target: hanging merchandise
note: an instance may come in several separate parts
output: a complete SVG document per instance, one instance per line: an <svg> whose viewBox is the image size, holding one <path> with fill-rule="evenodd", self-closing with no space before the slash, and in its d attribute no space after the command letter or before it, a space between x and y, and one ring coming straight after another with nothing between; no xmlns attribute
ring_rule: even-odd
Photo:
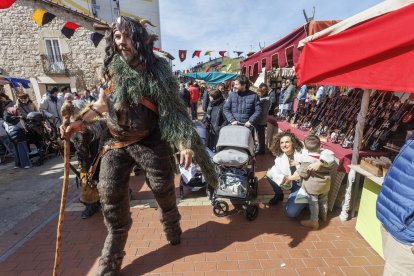
<svg viewBox="0 0 414 276"><path fill-rule="evenodd" d="M98 46L100 42L104 37L104 35L96 32L91 32L90 37L90 38L96 48Z"/></svg>
<svg viewBox="0 0 414 276"><path fill-rule="evenodd" d="M182 63L186 58L187 50L179 50L179 58Z"/></svg>
<svg viewBox="0 0 414 276"><path fill-rule="evenodd" d="M228 51L219 51L220 56L224 57L226 52Z"/></svg>
<svg viewBox="0 0 414 276"><path fill-rule="evenodd" d="M0 9L7 9L13 5L13 3L17 0L1 0L0 3Z"/></svg>
<svg viewBox="0 0 414 276"><path fill-rule="evenodd" d="M195 56L200 57L201 51L199 50L195 50L192 56L193 59Z"/></svg>
<svg viewBox="0 0 414 276"><path fill-rule="evenodd" d="M61 30L62 34L69 39L73 36L75 31L81 26L71 22L66 22L62 29Z"/></svg>
<svg viewBox="0 0 414 276"><path fill-rule="evenodd" d="M39 9L36 9L32 16L32 18L39 26L43 26L49 23L56 17L55 15L50 13L43 9Z"/></svg>

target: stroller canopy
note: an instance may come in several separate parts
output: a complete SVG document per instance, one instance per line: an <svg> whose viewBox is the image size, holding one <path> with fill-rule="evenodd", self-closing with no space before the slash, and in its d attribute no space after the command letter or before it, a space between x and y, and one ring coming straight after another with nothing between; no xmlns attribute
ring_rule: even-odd
<svg viewBox="0 0 414 276"><path fill-rule="evenodd" d="M218 152L225 147L234 147L246 149L251 156L254 156L254 143L251 130L249 128L242 126L232 125L228 125L230 126L223 127L220 131L218 142L216 146Z"/></svg>

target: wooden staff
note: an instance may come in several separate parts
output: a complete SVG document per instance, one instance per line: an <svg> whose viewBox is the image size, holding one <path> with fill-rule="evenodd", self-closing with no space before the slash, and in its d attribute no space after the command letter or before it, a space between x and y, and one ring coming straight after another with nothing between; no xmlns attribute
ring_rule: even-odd
<svg viewBox="0 0 414 276"><path fill-rule="evenodd" d="M64 136L64 176L62 190L61 200L57 230L57 234L55 254L54 267L53 272L53 276L57 276L58 275L60 260L61 241L62 235L63 225L65 208L67 199L67 192L69 183L70 161L70 137ZM66 100L61 110L63 119L63 125L65 130L69 126L70 122L70 118L73 113L74 109L73 104L71 100Z"/></svg>

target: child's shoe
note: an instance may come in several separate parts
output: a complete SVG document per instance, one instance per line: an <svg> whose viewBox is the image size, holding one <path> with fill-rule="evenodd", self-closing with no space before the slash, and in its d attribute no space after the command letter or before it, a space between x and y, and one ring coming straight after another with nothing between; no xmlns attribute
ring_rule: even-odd
<svg viewBox="0 0 414 276"><path fill-rule="evenodd" d="M317 230L319 227L319 222L316 220L304 220L300 221L301 222L299 223L303 226L311 228L314 230Z"/></svg>
<svg viewBox="0 0 414 276"><path fill-rule="evenodd" d="M319 210L319 217L324 223L327 219L327 210L328 212L327 208L325 208L321 206Z"/></svg>

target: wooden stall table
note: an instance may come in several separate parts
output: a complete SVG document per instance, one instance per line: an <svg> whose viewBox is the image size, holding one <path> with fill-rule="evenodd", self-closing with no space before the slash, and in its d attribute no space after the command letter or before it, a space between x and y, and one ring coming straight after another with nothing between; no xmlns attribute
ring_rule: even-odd
<svg viewBox="0 0 414 276"><path fill-rule="evenodd" d="M381 229L381 223L376 216L376 203L384 178L375 176L362 168L358 165L349 165L350 168L356 171L355 186L353 190L352 201L353 199L352 208L352 212L355 212L356 201L358 197L359 185L363 182L363 187L359 207L356 225L356 229L361 235L379 255L383 256Z"/></svg>

